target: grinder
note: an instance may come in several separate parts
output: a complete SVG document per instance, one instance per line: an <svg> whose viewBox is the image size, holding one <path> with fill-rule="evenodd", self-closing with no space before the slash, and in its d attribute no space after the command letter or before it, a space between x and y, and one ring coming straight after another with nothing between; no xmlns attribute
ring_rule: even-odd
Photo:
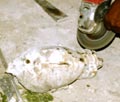
<svg viewBox="0 0 120 102"><path fill-rule="evenodd" d="M112 0L82 0L81 5L79 11L80 9L80 14L78 22L78 24L77 39L79 43L82 47L94 50L98 50L102 49L106 47L112 42L115 37L115 33L114 33L111 31L106 30L106 29L103 22L104 17L109 8L111 4Z"/></svg>

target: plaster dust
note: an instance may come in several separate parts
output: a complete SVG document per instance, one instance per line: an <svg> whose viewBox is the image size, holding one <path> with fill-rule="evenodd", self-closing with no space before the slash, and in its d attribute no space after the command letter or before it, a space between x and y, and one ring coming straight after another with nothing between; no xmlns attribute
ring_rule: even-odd
<svg viewBox="0 0 120 102"><path fill-rule="evenodd" d="M78 11L80 4L80 0L51 0L50 2L52 3L69 16L65 18L57 22L56 22L33 0L0 0L0 46L6 58L8 63L14 59L17 55L29 48L36 47L40 47L58 45L64 46L73 49L80 50L82 49L79 45L76 39L77 25L77 21L79 13ZM96 53L104 59L104 66L100 71L99 69L98 73L94 78L90 79L79 80L74 83L67 88L65 89L60 89L53 93L54 98L55 98L54 102L120 102L120 63L119 65L120 57L120 47L119 49L120 44L120 40L117 36L112 44L104 50L98 52ZM4 70L0 69L1 70L0 72Z"/></svg>

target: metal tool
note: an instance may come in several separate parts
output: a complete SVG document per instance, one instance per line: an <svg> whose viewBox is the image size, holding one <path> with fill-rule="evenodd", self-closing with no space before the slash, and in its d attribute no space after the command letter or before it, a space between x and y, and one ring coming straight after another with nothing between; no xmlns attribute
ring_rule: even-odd
<svg viewBox="0 0 120 102"><path fill-rule="evenodd" d="M94 50L98 50L102 49L106 47L112 42L115 37L115 33L114 33L111 31L106 30L106 28L105 28L103 20L105 15L109 8L111 4L111 0L82 0L80 8L80 14L78 24L78 26L77 39L79 43L82 47Z"/></svg>
<svg viewBox="0 0 120 102"><path fill-rule="evenodd" d="M9 102L9 100L13 97L11 96L16 95L16 98L17 102L23 102L23 101L20 95L19 90L18 90L13 76L8 74L3 73L3 74L0 78L0 87L5 95L7 96L7 101ZM3 65L4 68L6 69L8 65L7 64L2 52L0 48L0 60Z"/></svg>
<svg viewBox="0 0 120 102"><path fill-rule="evenodd" d="M67 17L67 15L54 6L46 0L35 0L48 14L50 16L56 21L57 21L65 17Z"/></svg>

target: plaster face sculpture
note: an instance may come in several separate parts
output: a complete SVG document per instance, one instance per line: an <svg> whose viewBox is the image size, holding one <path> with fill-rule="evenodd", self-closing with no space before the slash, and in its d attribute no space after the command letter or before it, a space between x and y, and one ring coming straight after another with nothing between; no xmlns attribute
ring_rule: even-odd
<svg viewBox="0 0 120 102"><path fill-rule="evenodd" d="M16 58L13 62L9 63L8 67L6 72L11 74L15 76L18 80L25 88L30 90L34 92L39 92L41 93L49 91L53 89L57 89L61 87L69 85L75 81L75 80L85 78L90 78L96 75L97 71L102 65L103 60L97 57L94 51L86 50L84 50L80 52L76 51L63 47L52 47L50 48L44 48L39 50L37 49L30 49L26 51Z"/></svg>

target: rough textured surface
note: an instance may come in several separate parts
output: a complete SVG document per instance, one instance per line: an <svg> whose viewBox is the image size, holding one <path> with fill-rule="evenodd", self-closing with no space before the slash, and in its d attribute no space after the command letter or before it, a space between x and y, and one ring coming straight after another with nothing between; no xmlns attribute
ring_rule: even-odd
<svg viewBox="0 0 120 102"><path fill-rule="evenodd" d="M76 50L82 49L77 42L76 37L77 26L78 10L80 4L80 0L53 0L49 1L51 2L63 11L68 15L68 17L58 22L56 22L49 17L43 10L40 6L36 4L34 0L0 0L0 47L1 47L8 62L12 61L18 54L24 51L29 48L33 47L39 47L57 45L61 45L72 48L73 49L78 49ZM53 94L55 98L55 102L120 102L120 69L119 60L120 62L120 47L119 49L120 43L120 39L116 37L112 44L107 48L101 51L100 51L96 53L104 59L104 67L98 72L97 76L91 79L79 80L74 83L67 89L59 90L53 93Z"/></svg>

